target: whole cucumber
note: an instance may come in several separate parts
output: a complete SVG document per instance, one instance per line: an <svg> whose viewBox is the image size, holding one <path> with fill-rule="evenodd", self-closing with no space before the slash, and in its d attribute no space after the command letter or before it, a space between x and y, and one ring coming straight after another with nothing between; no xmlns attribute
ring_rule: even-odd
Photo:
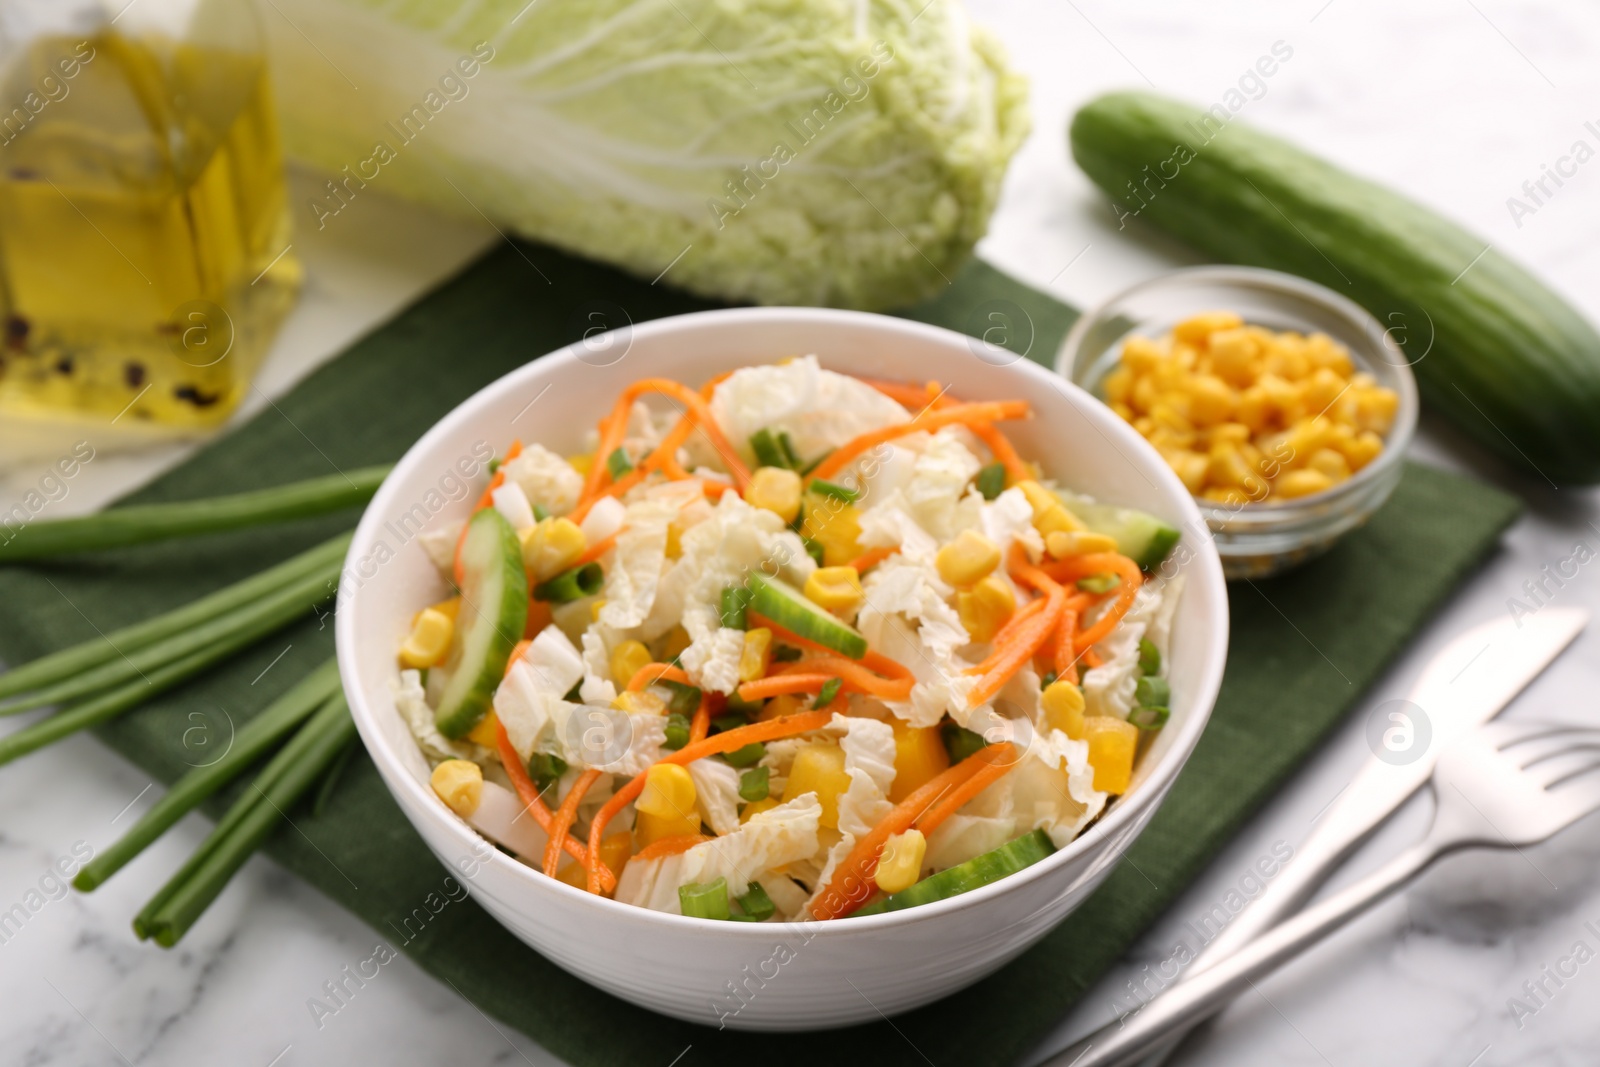
<svg viewBox="0 0 1600 1067"><path fill-rule="evenodd" d="M1070 127L1070 146L1077 164L1110 196L1123 226L1133 217L1153 224L1219 260L1276 269L1317 281L1361 304L1389 331L1414 369L1424 401L1490 450L1556 486L1600 482L1600 336L1576 310L1527 271L1477 237L1430 209L1240 122L1147 92L1116 92L1097 98L1078 111Z"/></svg>

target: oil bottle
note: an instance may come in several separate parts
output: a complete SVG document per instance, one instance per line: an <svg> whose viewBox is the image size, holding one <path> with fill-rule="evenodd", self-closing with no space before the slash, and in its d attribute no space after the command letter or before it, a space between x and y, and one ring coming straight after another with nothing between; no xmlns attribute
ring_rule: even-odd
<svg viewBox="0 0 1600 1067"><path fill-rule="evenodd" d="M6 0L0 11L0 413L55 416L71 413L121 422L192 428L219 423L237 405L300 285L301 269L291 247L284 171L259 23L249 0Z"/></svg>

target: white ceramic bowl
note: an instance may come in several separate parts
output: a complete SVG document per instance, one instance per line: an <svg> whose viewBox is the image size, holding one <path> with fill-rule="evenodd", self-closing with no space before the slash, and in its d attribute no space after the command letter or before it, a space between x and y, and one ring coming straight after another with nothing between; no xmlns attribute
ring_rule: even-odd
<svg viewBox="0 0 1600 1067"><path fill-rule="evenodd" d="M1201 735L1218 690L1226 654L1228 618L1222 569L1195 504L1161 458L1138 434L1085 391L1024 360L996 367L991 350L954 332L893 318L835 310L764 308L706 312L656 321L550 353L493 383L456 408L407 452L371 502L355 535L339 596L337 643L342 680L362 739L399 806L437 856L509 931L573 974L619 997L688 1021L744 1029L793 1030L845 1025L903 1011L943 997L999 968L1042 937L1096 888L1157 808ZM1006 427L1021 452L1073 489L1152 512L1183 528L1183 540L1167 564L1187 574L1169 660L1174 701L1170 720L1141 761L1132 789L1080 838L1047 859L995 884L934 904L889 914L826 923L738 924L663 914L596 897L551 879L492 848L432 795L426 764L394 705L395 653L416 610L447 595L446 587L407 529L406 515L440 525L467 515L470 495L449 503L440 492L459 459L518 437L572 453L629 381L658 374L697 384L726 369L814 352L825 366L872 376L950 383L952 394L969 399L1027 398L1037 417Z"/></svg>

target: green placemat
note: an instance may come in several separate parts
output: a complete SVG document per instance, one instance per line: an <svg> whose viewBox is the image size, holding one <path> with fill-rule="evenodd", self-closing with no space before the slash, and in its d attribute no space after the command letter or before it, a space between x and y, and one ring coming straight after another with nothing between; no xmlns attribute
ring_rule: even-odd
<svg viewBox="0 0 1600 1067"><path fill-rule="evenodd" d="M692 1064L922 1063L921 1048L943 1063L1009 1063L1023 1055L1177 895L1334 726L1440 601L1480 562L1518 510L1513 499L1477 483L1413 464L1381 514L1320 560L1288 576L1232 589L1233 654L1209 730L1163 808L1099 893L1037 946L1001 972L951 999L879 1024L775 1040L681 1024L618 1001L576 980L521 945L469 900L431 912L447 875L399 813L364 754L352 763L323 816L295 813L299 833L280 833L268 847L280 862L366 920L383 938L499 1018L579 1067L666 1062L692 1043ZM615 325L619 308L635 322L708 306L548 249L504 245L316 373L258 417L129 499L158 502L264 485L394 458L466 395L529 359L578 339L596 311ZM254 571L354 522L349 516L104 555L84 564L0 570L0 657L12 664L162 610ZM311 620L198 681L100 731L106 742L158 778L169 781L197 760L195 724L245 720L333 649L328 620ZM975 334L1001 326L1007 345L1047 362L1074 314L1070 308L974 262L942 297L907 314Z"/></svg>

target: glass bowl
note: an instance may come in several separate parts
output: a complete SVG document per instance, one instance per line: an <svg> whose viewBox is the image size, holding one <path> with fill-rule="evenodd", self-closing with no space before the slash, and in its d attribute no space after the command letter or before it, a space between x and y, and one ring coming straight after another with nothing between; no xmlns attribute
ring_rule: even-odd
<svg viewBox="0 0 1600 1067"><path fill-rule="evenodd" d="M1079 318L1063 342L1055 364L1058 372L1103 400L1103 381L1119 361L1123 340L1135 333L1156 339L1190 316L1210 310L1233 310L1248 323L1279 331L1324 332L1347 348L1356 367L1399 396L1399 406L1380 455L1347 480L1322 493L1280 502L1224 504L1195 497L1230 579L1263 577L1292 567L1327 550L1343 534L1365 522L1388 497L1401 475L1401 461L1414 433L1418 409L1416 387L1408 359L1386 328L1361 307L1328 288L1285 273L1247 267L1207 266L1172 271L1130 287Z"/></svg>

